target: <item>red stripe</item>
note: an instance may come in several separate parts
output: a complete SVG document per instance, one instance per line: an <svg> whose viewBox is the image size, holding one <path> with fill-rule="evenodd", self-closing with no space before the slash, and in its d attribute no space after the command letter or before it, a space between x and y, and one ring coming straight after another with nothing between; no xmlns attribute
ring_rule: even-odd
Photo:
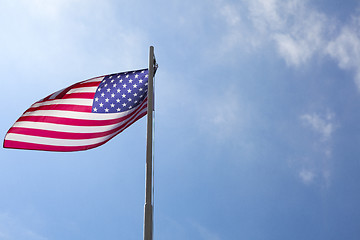
<svg viewBox="0 0 360 240"><path fill-rule="evenodd" d="M29 112L33 112L39 110L65 110L69 111L86 112L92 112L92 106L75 105L67 104L55 104L51 105L45 105L33 108L30 108L25 111L25 113Z"/></svg>
<svg viewBox="0 0 360 240"><path fill-rule="evenodd" d="M8 141L4 141L4 143L3 147L6 148L22 149L31 150L53 151L64 152L78 151L85 150L97 147L105 143L106 142L102 143L78 147L80 146L58 146L46 145L30 143L18 142L19 141L6 140Z"/></svg>
<svg viewBox="0 0 360 240"><path fill-rule="evenodd" d="M25 116L19 118L18 121L42 122L59 124L77 126L101 126L115 124L126 119L129 116L125 116L119 119L103 120L98 120L78 119L66 118L62 117L44 116Z"/></svg>
<svg viewBox="0 0 360 240"><path fill-rule="evenodd" d="M13 127L7 132L10 133L18 133L18 134L34 136L51 138L64 139L88 139L107 136L118 131L123 128L128 124L131 122L134 122L145 115L146 115L146 112L142 113L138 116L136 115L140 112L146 108L143 108L139 109L130 116L129 117L124 123L117 127L113 129L106 131L102 132L84 133L76 133L56 131L40 129L36 129L17 127ZM121 122L120 120L118 123Z"/></svg>
<svg viewBox="0 0 360 240"><path fill-rule="evenodd" d="M90 80L85 80L85 81L77 83L74 84L62 90L54 99L62 99L65 95L66 93L72 89L87 87L92 87L97 86L99 85L101 81L95 82L86 82ZM54 92L46 97L40 101L38 102L44 102L48 100L53 100L49 98L56 92ZM95 92L94 93L95 95Z"/></svg>
<svg viewBox="0 0 360 240"><path fill-rule="evenodd" d="M82 119L78 119L61 117L47 116L21 116L17 121L17 122L21 121L38 122L52 123L59 124L77 126L101 126L115 124L125 120L130 116L128 115L122 117L114 119L106 120L102 120ZM147 107L147 102L145 97L145 101L142 103L142 107L140 104L140 108L144 108Z"/></svg>
<svg viewBox="0 0 360 240"><path fill-rule="evenodd" d="M100 146L104 144L123 131L132 124L132 123L127 126L124 129L108 139L102 142L95 144L88 145L82 146L56 146L40 144L28 143L9 140L5 140L2 147L7 148L24 149L31 150L53 151L63 152L78 151L91 149ZM146 113L143 115L138 117L134 122L136 121L145 115L146 115Z"/></svg>
<svg viewBox="0 0 360 240"><path fill-rule="evenodd" d="M66 94L61 98L64 99L76 98L89 99L93 99L95 95L95 92L91 93L85 92L74 92L76 93Z"/></svg>

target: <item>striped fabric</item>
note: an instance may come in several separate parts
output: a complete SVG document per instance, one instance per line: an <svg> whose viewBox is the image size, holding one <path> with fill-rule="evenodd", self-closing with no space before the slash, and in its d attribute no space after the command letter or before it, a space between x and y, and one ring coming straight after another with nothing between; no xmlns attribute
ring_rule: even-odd
<svg viewBox="0 0 360 240"><path fill-rule="evenodd" d="M35 103L28 109L23 114L8 131L4 140L4 147L9 148L54 151L60 151L64 152L85 150L97 147L105 143L135 122L147 114L147 91L148 69L112 74L91 79L77 83L69 87L52 94L45 98Z"/></svg>

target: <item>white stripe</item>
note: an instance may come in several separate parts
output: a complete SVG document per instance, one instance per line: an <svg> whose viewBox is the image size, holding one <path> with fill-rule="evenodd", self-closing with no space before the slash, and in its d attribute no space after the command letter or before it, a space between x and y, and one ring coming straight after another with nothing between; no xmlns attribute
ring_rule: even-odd
<svg viewBox="0 0 360 240"><path fill-rule="evenodd" d="M37 129L55 131L73 133L94 133L103 132L114 129L120 126L125 123L128 119L125 119L127 120L118 123L104 126L75 126L58 124L41 122L20 121L15 123L13 126L14 127L33 129ZM145 108L139 112L140 114L145 112L148 110Z"/></svg>
<svg viewBox="0 0 360 240"><path fill-rule="evenodd" d="M39 110L31 112L27 112L22 115L24 116L48 116L64 118L80 119L91 120L109 120L119 118L128 114L129 114L134 111L139 107L147 101L145 101L137 107L127 111L118 113L88 113L71 111L55 110Z"/></svg>
<svg viewBox="0 0 360 240"><path fill-rule="evenodd" d="M99 82L99 83L105 78L103 77L95 77L97 78L87 80L82 83L79 83L81 84L79 85L88 83L93 82ZM62 91L66 89L67 88L64 88L52 94L49 98L50 99L55 99ZM95 93L96 89L96 87L94 91Z"/></svg>
<svg viewBox="0 0 360 240"><path fill-rule="evenodd" d="M6 136L6 140L19 141L19 142L30 143L47 145L58 146L81 146L95 144L102 142L110 138L113 134L104 137L94 138L93 139L69 140L60 139L48 138L34 136L24 135L13 133L8 133Z"/></svg>
<svg viewBox="0 0 360 240"><path fill-rule="evenodd" d="M97 87L83 87L81 88L76 88L69 90L66 94L76 93L85 92L93 93L96 92Z"/></svg>
<svg viewBox="0 0 360 240"><path fill-rule="evenodd" d="M73 105L88 106L92 106L93 100L94 99L82 99L76 98L72 99L71 98L67 99L61 99L49 100L45 102L40 103L36 103L31 106L31 108L39 107L40 106L51 105L66 104Z"/></svg>
<svg viewBox="0 0 360 240"><path fill-rule="evenodd" d="M118 131L103 137L94 138L90 139L70 140L66 139L59 139L43 137L32 136L13 133L8 133L5 138L5 140L20 141L18 142L30 143L47 145L56 146L83 146L95 144L103 142L109 139L120 132L125 128L133 123L132 119L129 123ZM139 113L138 113L135 118L141 114Z"/></svg>
<svg viewBox="0 0 360 240"><path fill-rule="evenodd" d="M99 82L99 83L103 80L105 76L100 76L102 77L97 77L86 80L82 83L80 84L83 84L91 82Z"/></svg>

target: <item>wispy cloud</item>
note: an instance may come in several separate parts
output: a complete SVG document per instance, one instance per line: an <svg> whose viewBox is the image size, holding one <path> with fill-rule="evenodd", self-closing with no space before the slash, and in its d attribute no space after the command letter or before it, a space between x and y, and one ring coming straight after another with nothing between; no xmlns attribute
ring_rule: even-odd
<svg viewBox="0 0 360 240"><path fill-rule="evenodd" d="M9 214L5 213L0 213L0 239L3 240L17 240L21 239L32 240L46 240L48 239L29 227L24 225L15 217Z"/></svg>
<svg viewBox="0 0 360 240"><path fill-rule="evenodd" d="M328 112L323 116L321 116L317 113L305 114L301 116L302 121L314 131L320 134L323 140L325 141L330 140L332 134L335 129L335 126L333 121L334 119L334 114L329 112Z"/></svg>
<svg viewBox="0 0 360 240"><path fill-rule="evenodd" d="M289 67L294 67L298 68L309 63L316 57L322 58L325 57L332 59L338 64L341 69L354 71L354 80L360 92L360 65L358 64L360 60L360 33L358 30L360 26L360 18L355 11L348 22L342 23L320 11L313 6L310 1L296 0L289 1L271 0L245 0L240 4L244 7L240 8L237 4L224 3L222 7L218 10L223 17L224 21L228 27L228 31L223 38L223 42L226 43L222 50L228 52L240 46L244 49L252 49L256 51L263 46L272 46ZM253 27L246 27L247 23Z"/></svg>
<svg viewBox="0 0 360 240"><path fill-rule="evenodd" d="M32 14L37 15L37 16L42 18L43 17L47 18L48 20L53 19L53 20L58 18L64 10L72 4L73 5L80 1L79 0L75 1L67 0L54 0L50 2L49 2L45 0L32 0L26 1L20 0L27 8Z"/></svg>
<svg viewBox="0 0 360 240"><path fill-rule="evenodd" d="M221 92L209 99L206 99L206 103L202 103L199 107L198 111L199 117L199 124L200 128L204 130L218 140L222 141L235 136L244 131L251 124L251 120L253 117L254 109L250 107L250 103L241 100L238 93L237 94L232 87Z"/></svg>
<svg viewBox="0 0 360 240"><path fill-rule="evenodd" d="M302 157L298 161L297 165L298 175L302 182L308 185L313 183L317 180L321 182L325 187L329 186L331 179L331 168L332 146L332 142L333 134L337 127L334 113L328 111L325 113L307 113L300 116L301 121L306 128L312 131L316 135L308 141L313 147L313 149L309 149L310 155L306 155Z"/></svg>
<svg viewBox="0 0 360 240"><path fill-rule="evenodd" d="M229 24L231 26L238 26L238 25L241 21L241 20L240 16L239 16L237 11L231 6L227 4L224 4L220 9L220 11L221 15L225 17L227 24Z"/></svg>
<svg viewBox="0 0 360 240"><path fill-rule="evenodd" d="M329 55L337 61L340 68L348 70L351 70L355 72L355 81L359 90L360 90L360 63L359 65L360 59L360 33L358 30L360 26L360 17L353 17L351 23L342 27L340 34L328 43L326 50Z"/></svg>
<svg viewBox="0 0 360 240"><path fill-rule="evenodd" d="M301 179L303 183L308 184L312 183L314 181L315 175L314 170L312 169L301 169L299 172L299 176Z"/></svg>
<svg viewBox="0 0 360 240"><path fill-rule="evenodd" d="M8 33L0 36L0 45L4 46L1 51L3 57L0 61L2 65L20 69L29 73L33 71L38 75L42 74L47 75L53 74L64 68L69 75L73 72L79 73L79 69L89 74L88 77L92 77L96 74L104 74L123 68L132 68L141 62L147 63L143 53L147 49L145 33L137 28L118 23L118 14L108 1L60 0L51 1L39 0L19 0L16 4L8 3L7 10L0 17L0 21L6 22L3 30ZM94 68L101 68L103 72L95 72ZM19 78L19 81L31 81L27 78ZM44 78L38 77L37 82ZM43 81L48 81L47 76Z"/></svg>
<svg viewBox="0 0 360 240"><path fill-rule="evenodd" d="M279 55L283 58L289 66L299 66L306 63L318 50L322 45L323 41L324 27L328 20L324 15L310 8L306 5L306 1L299 1L297 0L286 2L275 0L268 1L262 0L256 0L250 2L250 18L257 30L271 39L275 42Z"/></svg>
<svg viewBox="0 0 360 240"><path fill-rule="evenodd" d="M268 30L275 31L282 29L284 25L284 20L279 14L279 7L287 3L280 3L276 0L268 0L270 1L262 0L255 0L253 1L247 1L249 11L249 15L250 19L257 30L264 33L270 31Z"/></svg>
<svg viewBox="0 0 360 240"><path fill-rule="evenodd" d="M213 231L201 225L202 224L192 222L193 228L194 226L196 230L201 237L201 239L206 240L221 240L221 239L218 234L217 234Z"/></svg>

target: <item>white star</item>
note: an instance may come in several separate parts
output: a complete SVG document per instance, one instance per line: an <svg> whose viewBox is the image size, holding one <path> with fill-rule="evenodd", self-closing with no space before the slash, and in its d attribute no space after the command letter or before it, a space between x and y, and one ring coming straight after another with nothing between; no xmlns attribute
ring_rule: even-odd
<svg viewBox="0 0 360 240"><path fill-rule="evenodd" d="M101 91L101 88L98 88L98 91Z"/></svg>
<svg viewBox="0 0 360 240"><path fill-rule="evenodd" d="M133 102L136 104L138 101Z"/></svg>
<svg viewBox="0 0 360 240"><path fill-rule="evenodd" d="M130 109L133 107L131 106L127 107Z"/></svg>
<svg viewBox="0 0 360 240"><path fill-rule="evenodd" d="M137 88L137 84L135 84L134 83L133 88Z"/></svg>
<svg viewBox="0 0 360 240"><path fill-rule="evenodd" d="M127 92L130 93L133 91L130 89L128 89Z"/></svg>
<svg viewBox="0 0 360 240"><path fill-rule="evenodd" d="M115 82L113 81L115 80L111 80L111 83Z"/></svg>
<svg viewBox="0 0 360 240"><path fill-rule="evenodd" d="M138 78L139 75L137 74L136 73L135 78Z"/></svg>
<svg viewBox="0 0 360 240"><path fill-rule="evenodd" d="M126 88L127 85L125 84L123 84L123 88Z"/></svg>
<svg viewBox="0 0 360 240"><path fill-rule="evenodd" d="M115 105L113 104L111 104L112 109Z"/></svg>
<svg viewBox="0 0 360 240"><path fill-rule="evenodd" d="M109 99L107 98L104 100L107 102L109 102Z"/></svg>
<svg viewBox="0 0 360 240"><path fill-rule="evenodd" d="M121 79L120 78L119 83L122 83L123 81L123 79Z"/></svg>
<svg viewBox="0 0 360 240"><path fill-rule="evenodd" d="M101 93L101 97L104 97L106 95L103 93Z"/></svg>
<svg viewBox="0 0 360 240"><path fill-rule="evenodd" d="M95 99L96 103L99 99L97 96Z"/></svg>
<svg viewBox="0 0 360 240"><path fill-rule="evenodd" d="M118 113L120 111L122 110L119 108L117 108Z"/></svg>
<svg viewBox="0 0 360 240"><path fill-rule="evenodd" d="M129 75L126 75L126 78L129 78Z"/></svg>
<svg viewBox="0 0 360 240"><path fill-rule="evenodd" d="M128 98L128 101L131 102L133 100L130 98Z"/></svg>
<svg viewBox="0 0 360 240"><path fill-rule="evenodd" d="M109 88L108 87L107 92L110 92L112 90Z"/></svg>
<svg viewBox="0 0 360 240"><path fill-rule="evenodd" d="M114 89L117 85L116 82L115 84L113 84Z"/></svg>
<svg viewBox="0 0 360 240"><path fill-rule="evenodd" d="M122 98L125 98L127 96L124 94L122 94Z"/></svg>
<svg viewBox="0 0 360 240"><path fill-rule="evenodd" d="M100 107L104 107L102 106L105 104L101 103L99 105Z"/></svg>
<svg viewBox="0 0 360 240"><path fill-rule="evenodd" d="M117 89L117 93L118 93L122 90L119 89Z"/></svg>
<svg viewBox="0 0 360 240"><path fill-rule="evenodd" d="M108 112L110 110L107 108L106 107L105 112Z"/></svg>
<svg viewBox="0 0 360 240"><path fill-rule="evenodd" d="M137 95L137 93L134 93L133 96L136 97Z"/></svg>
<svg viewBox="0 0 360 240"><path fill-rule="evenodd" d="M116 99L116 102L119 103L120 101L120 99Z"/></svg>
<svg viewBox="0 0 360 240"><path fill-rule="evenodd" d="M114 98L115 96L114 92L113 94L112 92L111 97Z"/></svg>
<svg viewBox="0 0 360 240"><path fill-rule="evenodd" d="M141 73L144 73L146 71L142 70Z"/></svg>
<svg viewBox="0 0 360 240"><path fill-rule="evenodd" d="M107 87L108 84L105 84L104 87Z"/></svg>
<svg viewBox="0 0 360 240"><path fill-rule="evenodd" d="M139 91L143 91L143 88L140 88Z"/></svg>
<svg viewBox="0 0 360 240"><path fill-rule="evenodd" d="M92 110L95 112L97 112L97 108L96 107Z"/></svg>
<svg viewBox="0 0 360 240"><path fill-rule="evenodd" d="M146 73L145 78L148 78L148 74L147 75Z"/></svg>
<svg viewBox="0 0 360 240"><path fill-rule="evenodd" d="M139 83L142 83L144 81L141 79L140 78Z"/></svg>
<svg viewBox="0 0 360 240"><path fill-rule="evenodd" d="M124 108L126 105L126 103L125 103L122 104Z"/></svg>
<svg viewBox="0 0 360 240"><path fill-rule="evenodd" d="M131 79L130 78L129 83L132 83L133 80Z"/></svg>

